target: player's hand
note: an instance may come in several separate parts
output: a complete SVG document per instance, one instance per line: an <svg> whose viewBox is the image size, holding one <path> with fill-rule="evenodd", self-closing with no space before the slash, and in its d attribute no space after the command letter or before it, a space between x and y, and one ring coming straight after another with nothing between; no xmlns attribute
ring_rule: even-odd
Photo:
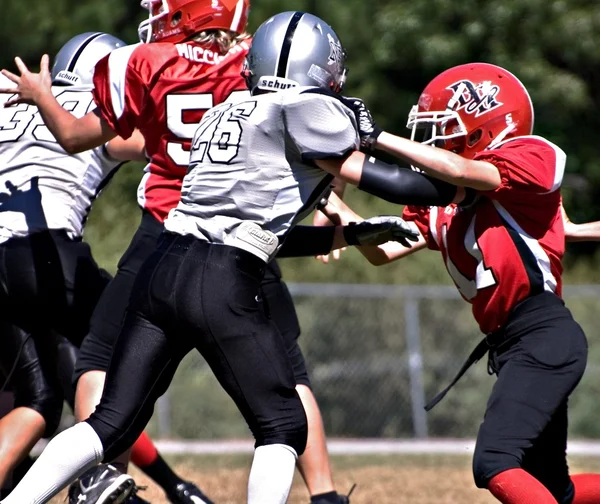
<svg viewBox="0 0 600 504"><path fill-rule="evenodd" d="M329 226L336 225L329 218L322 210L316 210L313 217L313 226ZM322 207L324 211L326 207L326 205Z"/></svg>
<svg viewBox="0 0 600 504"><path fill-rule="evenodd" d="M325 264L328 264L330 261L330 259L336 260L336 261L340 259L341 255L341 253L347 250L347 247L342 247L344 248L334 250L329 254L316 256L316 259Z"/></svg>
<svg viewBox="0 0 600 504"><path fill-rule="evenodd" d="M35 104L39 98L43 93L51 92L51 76L49 68L49 59L48 55L43 55L40 64L40 73L31 73L20 57L15 57L15 63L21 74L20 76L17 75L4 69L1 71L3 75L17 85L16 88L0 89L0 93L14 94L14 96L4 103L5 107L21 103Z"/></svg>
<svg viewBox="0 0 600 504"><path fill-rule="evenodd" d="M349 245L363 245L367 246L374 245L378 245L392 241L400 242L404 247L412 248L411 242L417 242L420 235L418 229L414 223L405 221L401 218L397 216L378 216L370 218L359 223L353 223L344 227L344 237Z"/></svg>
<svg viewBox="0 0 600 504"><path fill-rule="evenodd" d="M344 97L342 100L344 104L354 112L358 127L358 132L360 137L361 149L370 152L374 151L377 143L377 139L383 130L377 125L370 111L362 99L353 97Z"/></svg>

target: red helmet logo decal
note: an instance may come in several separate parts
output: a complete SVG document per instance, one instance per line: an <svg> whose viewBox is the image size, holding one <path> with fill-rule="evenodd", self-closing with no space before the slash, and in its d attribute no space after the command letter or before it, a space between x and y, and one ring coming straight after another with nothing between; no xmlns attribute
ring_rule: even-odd
<svg viewBox="0 0 600 504"><path fill-rule="evenodd" d="M500 87L489 81L484 81L476 85L468 80L461 80L445 88L455 93L448 103L448 109L455 111L463 110L468 114L475 115L476 118L481 116L503 105L503 103L498 101L496 98L500 91Z"/></svg>

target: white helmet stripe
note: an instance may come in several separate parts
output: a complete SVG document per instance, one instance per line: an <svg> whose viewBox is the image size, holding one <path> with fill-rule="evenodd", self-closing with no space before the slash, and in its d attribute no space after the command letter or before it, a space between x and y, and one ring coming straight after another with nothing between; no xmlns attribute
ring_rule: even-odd
<svg viewBox="0 0 600 504"><path fill-rule="evenodd" d="M242 17L244 6L244 0L238 0L233 20L231 25L230 30L234 32L238 32L239 28L239 25Z"/></svg>

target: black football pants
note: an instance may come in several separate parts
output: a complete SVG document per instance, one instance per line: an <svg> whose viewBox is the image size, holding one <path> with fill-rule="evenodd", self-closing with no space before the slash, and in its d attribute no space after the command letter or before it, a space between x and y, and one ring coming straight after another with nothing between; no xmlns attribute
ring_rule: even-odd
<svg viewBox="0 0 600 504"><path fill-rule="evenodd" d="M137 274L144 262L155 249L157 241L163 230L163 224L154 218L150 213L144 212L139 226L127 250L119 262L117 272L102 294L93 313L90 323L90 330L83 342L73 378L74 384L84 374L89 371L107 371L112 352L122 325L125 313ZM261 293L265 310L276 325L285 343L294 371L296 383L311 386L304 357L298 343L300 329L292 298L283 280L276 261L272 261L267 267L261 286Z"/></svg>
<svg viewBox="0 0 600 504"><path fill-rule="evenodd" d="M280 443L293 447L299 455L305 450L307 431L306 415L295 389L294 375L284 342L275 326L266 316L259 303L260 282L264 274L265 263L249 253L233 247L204 243L192 237L164 233L157 248L145 262L137 277L123 327L117 341L107 374L103 397L96 411L87 421L98 434L103 443L105 460L111 460L131 446L150 420L155 402L167 389L182 358L194 347L200 352L227 393L232 397L255 437L257 446Z"/></svg>
<svg viewBox="0 0 600 504"><path fill-rule="evenodd" d="M66 342L57 335L63 335L78 346L88 331L91 314L104 288L110 280L110 275L98 267L87 244L77 239L71 239L64 230L48 230L34 233L26 237L10 239L0 245L0 331L2 338L0 349L0 373L10 379L10 389L15 393L15 407L29 407L42 415L46 422L46 436L53 434L60 422L64 391L72 404L73 394L69 387L63 391L64 377L72 374L73 364L71 359L62 360L66 356L72 357L72 347L62 346ZM62 352L63 348L69 348L69 352Z"/></svg>
<svg viewBox="0 0 600 504"><path fill-rule="evenodd" d="M582 377L587 361L587 344L585 335L559 297L547 292L527 299L515 308L503 330L506 342L491 352L490 365L498 376L488 403L484 419L478 434L473 464L476 485L485 489L494 476L509 469L522 468L541 481L561 504L568 504L572 501L574 489L570 479L566 456L567 434L567 399Z"/></svg>

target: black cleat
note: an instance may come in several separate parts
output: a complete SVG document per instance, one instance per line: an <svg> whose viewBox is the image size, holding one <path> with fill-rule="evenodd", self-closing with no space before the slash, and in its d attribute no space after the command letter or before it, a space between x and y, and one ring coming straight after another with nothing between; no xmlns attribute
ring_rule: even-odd
<svg viewBox="0 0 600 504"><path fill-rule="evenodd" d="M119 472L114 466L107 464L102 464L89 470L70 486L68 492L68 504L121 504L126 502L126 499L136 491L136 486L132 477L126 474Z"/></svg>
<svg viewBox="0 0 600 504"><path fill-rule="evenodd" d="M173 504L215 504L209 498L204 495L196 485L190 482L184 482L177 485L174 492L167 494L169 501Z"/></svg>
<svg viewBox="0 0 600 504"><path fill-rule="evenodd" d="M353 492L357 484L354 484L349 491L348 495L341 495L334 491L324 494L320 494L316 496L311 497L311 504L319 503L320 504L350 504L350 496Z"/></svg>

